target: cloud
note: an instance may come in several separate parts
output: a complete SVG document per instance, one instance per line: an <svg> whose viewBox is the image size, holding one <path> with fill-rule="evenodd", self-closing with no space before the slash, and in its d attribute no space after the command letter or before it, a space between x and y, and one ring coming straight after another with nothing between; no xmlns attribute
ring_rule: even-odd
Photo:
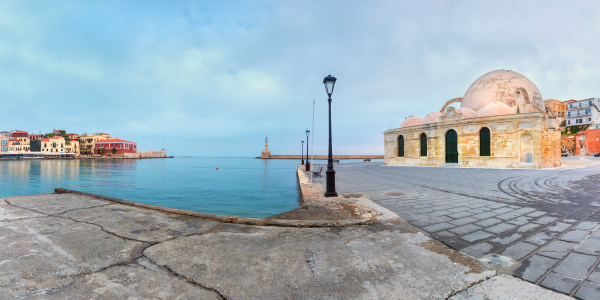
<svg viewBox="0 0 600 300"><path fill-rule="evenodd" d="M441 107L449 99L461 96L476 78L493 69L513 69L534 81L545 98L578 99L596 96L595 82L600 74L600 58L596 54L600 37L600 21L593 14L600 5L592 1L569 3L558 1L508 1L500 3L483 1L392 1L370 2L354 1L334 2L279 1L218 3L189 1L173 2L82 2L68 1L31 3L18 1L3 1L0 5L0 96L4 106L3 127L34 131L61 128L82 133L104 131L139 143L143 149L162 147L165 139L175 153L183 155L259 155L264 137L268 136L277 153L295 153L305 130L312 128L312 99L316 100L314 148L321 154L327 151L327 100L321 80L329 73L338 78L332 104L333 133L336 153L383 153L382 131L398 126L407 115L422 116Z"/></svg>

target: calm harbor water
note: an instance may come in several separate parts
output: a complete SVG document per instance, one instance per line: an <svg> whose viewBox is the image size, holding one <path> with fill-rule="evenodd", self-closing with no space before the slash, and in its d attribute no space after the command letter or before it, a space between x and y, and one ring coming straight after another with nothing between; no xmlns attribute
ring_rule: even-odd
<svg viewBox="0 0 600 300"><path fill-rule="evenodd" d="M57 187L81 191L155 205L201 212L248 217L266 217L293 209L299 204L299 195L295 170L298 160L265 160L249 158L199 157L178 157L171 159L120 160L102 159L49 160L12 160L0 161L0 196L14 196L53 193Z"/></svg>

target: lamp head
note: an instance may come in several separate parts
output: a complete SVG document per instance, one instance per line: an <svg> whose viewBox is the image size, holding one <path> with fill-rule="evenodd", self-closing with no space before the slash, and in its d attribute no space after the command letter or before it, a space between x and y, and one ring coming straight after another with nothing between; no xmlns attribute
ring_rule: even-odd
<svg viewBox="0 0 600 300"><path fill-rule="evenodd" d="M306 136L308 137L310 133L310 131L308 130L306 130Z"/></svg>
<svg viewBox="0 0 600 300"><path fill-rule="evenodd" d="M331 97L332 94L334 89L335 83L337 79L334 77L330 75L328 75L328 76L324 78L323 82L325 86L326 91L329 97Z"/></svg>

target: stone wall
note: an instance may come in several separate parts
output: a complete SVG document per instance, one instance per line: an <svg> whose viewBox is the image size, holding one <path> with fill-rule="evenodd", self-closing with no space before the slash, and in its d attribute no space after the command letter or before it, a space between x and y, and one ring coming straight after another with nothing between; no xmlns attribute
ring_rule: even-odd
<svg viewBox="0 0 600 300"><path fill-rule="evenodd" d="M155 150L139 151L136 153L126 153L125 152L124 157L137 158L157 158L166 157L166 153L164 149L162 150Z"/></svg>

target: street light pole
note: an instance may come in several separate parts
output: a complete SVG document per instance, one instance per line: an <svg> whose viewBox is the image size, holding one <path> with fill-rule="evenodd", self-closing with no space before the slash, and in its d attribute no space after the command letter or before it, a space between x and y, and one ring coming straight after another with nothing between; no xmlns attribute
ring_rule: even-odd
<svg viewBox="0 0 600 300"><path fill-rule="evenodd" d="M303 151L303 147L304 141L301 141L302 158L301 165L304 165L304 160Z"/></svg>
<svg viewBox="0 0 600 300"><path fill-rule="evenodd" d="M336 78L330 75L325 77L323 81L326 91L328 95L329 113L329 138L328 161L326 173L326 188L325 197L338 197L335 188L335 171L333 167L332 142L332 137L331 114L331 98L336 80Z"/></svg>
<svg viewBox="0 0 600 300"><path fill-rule="evenodd" d="M308 130L306 130L306 134L307 138L306 142L307 144L307 158L305 166L305 171L310 171L310 163L308 157L309 159L309 148L308 150L309 144L309 137L310 131Z"/></svg>

